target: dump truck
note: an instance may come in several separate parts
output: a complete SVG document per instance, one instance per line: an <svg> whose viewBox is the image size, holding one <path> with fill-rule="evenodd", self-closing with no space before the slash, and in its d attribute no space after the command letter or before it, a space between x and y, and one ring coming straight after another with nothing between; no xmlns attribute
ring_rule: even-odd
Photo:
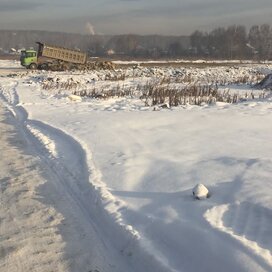
<svg viewBox="0 0 272 272"><path fill-rule="evenodd" d="M87 69L114 69L112 62L94 62L88 61L88 57L86 53L76 50L45 44L37 41L38 46L38 50L22 50L20 60L22 66L33 70L37 69L44 70L53 70L57 71L64 70L78 69L82 70Z"/></svg>

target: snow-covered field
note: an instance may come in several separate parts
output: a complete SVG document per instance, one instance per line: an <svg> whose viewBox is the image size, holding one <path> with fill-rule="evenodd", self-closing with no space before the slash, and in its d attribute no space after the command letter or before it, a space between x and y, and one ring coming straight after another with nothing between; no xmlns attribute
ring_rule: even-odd
<svg viewBox="0 0 272 272"><path fill-rule="evenodd" d="M9 110L19 130L46 173L44 184L27 197L36 199L43 209L50 209L56 216L53 233L58 233L59 244L54 245L60 257L59 263L65 264L65 269L56 268L55 271L178 271L192 272L199 271L272 271L272 147L271 143L272 127L272 100L271 91L254 89L253 84L272 71L272 64L236 64L232 67L159 67L137 67L114 71L66 72L27 71L6 73L0 77L0 104ZM141 90L151 84L161 84L161 78L176 89L193 84L217 84L220 92L238 95L239 103L232 104L223 102L202 103L198 106L188 102L176 107L166 108L143 99ZM18 262L18 268L8 269L7 264L12 261L16 251L4 258L5 249L0 250L0 271L24 271ZM203 183L209 190L209 198L201 200L193 199L192 190L197 183ZM18 68L18 62L0 61L0 70L11 71ZM42 233L46 226L38 215L32 231ZM49 271L42 263L34 268L28 265L28 271ZM21 241L14 239L8 246L16 249ZM5 217L3 212L0 219L0 231L8 231L2 227ZM29 254L39 256L38 251L27 249ZM10 191L6 190L0 193L7 199ZM10 235L0 233L5 242ZM6 174L0 168L1 182ZM90 97L92 93L96 93L97 98ZM112 93L110 97L104 96L108 92ZM32 243L38 242L37 236Z"/></svg>

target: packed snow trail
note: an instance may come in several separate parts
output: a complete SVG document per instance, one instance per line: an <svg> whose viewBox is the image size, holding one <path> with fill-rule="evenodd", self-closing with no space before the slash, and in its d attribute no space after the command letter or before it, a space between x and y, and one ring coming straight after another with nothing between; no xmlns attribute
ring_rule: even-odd
<svg viewBox="0 0 272 272"><path fill-rule="evenodd" d="M54 207L44 204L43 199L44 195L39 193L40 189L46 182L43 172L44 170L38 157L34 156L27 146L28 144L26 140L22 135L12 115L4 109L3 105L0 101L0 146L1 150L0 165L0 235L1 239L0 248L0 271L5 272L46 271L67 271L69 264L63 255L65 244L61 236L58 232L58 225L62 223L63 217ZM52 201L52 195L47 195L48 200Z"/></svg>
<svg viewBox="0 0 272 272"><path fill-rule="evenodd" d="M2 91L2 105L6 106L12 114L18 130L22 134L32 153L38 155L45 179L44 184L38 187L39 200L47 207L53 207L62 219L56 227L65 246L61 250L62 258L56 260L57 263L62 261L67 265L63 271L97 271L101 272L105 271L137 271L141 270L152 271L171 271L162 264L158 263L156 259L141 249L132 235L113 221L99 204L99 196L89 182L89 171L86 162L86 156L84 151L81 147L71 136L67 135L61 131L39 121L32 120L28 120L28 113L20 106L18 106L18 98L15 90L17 83L10 87L10 91ZM32 266L32 263L28 263L26 258L26 266L15 271L24 271L27 266L27 271L48 271L46 267ZM35 224L39 226L38 220ZM9 269L5 271L13 271Z"/></svg>

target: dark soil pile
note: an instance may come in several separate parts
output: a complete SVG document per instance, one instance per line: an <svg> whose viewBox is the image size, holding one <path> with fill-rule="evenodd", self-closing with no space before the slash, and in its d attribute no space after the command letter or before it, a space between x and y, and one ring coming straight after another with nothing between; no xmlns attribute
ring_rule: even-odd
<svg viewBox="0 0 272 272"><path fill-rule="evenodd" d="M272 74L268 74L263 80L255 85L255 87L259 88L260 89L268 89L272 90Z"/></svg>

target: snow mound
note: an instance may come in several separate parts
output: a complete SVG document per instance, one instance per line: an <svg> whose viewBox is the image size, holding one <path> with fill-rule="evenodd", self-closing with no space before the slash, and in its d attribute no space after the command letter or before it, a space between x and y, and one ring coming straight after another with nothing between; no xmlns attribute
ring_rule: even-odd
<svg viewBox="0 0 272 272"><path fill-rule="evenodd" d="M209 194L209 192L207 188L202 184L197 184L193 189L192 194L193 192L193 196L197 199L203 199L208 198Z"/></svg>
<svg viewBox="0 0 272 272"><path fill-rule="evenodd" d="M256 85L257 88L266 89L272 89L272 74L268 74L262 81L257 84Z"/></svg>
<svg viewBox="0 0 272 272"><path fill-rule="evenodd" d="M82 101L82 98L80 96L71 94L71 96L70 94L67 98L69 99L67 100L80 102Z"/></svg>

